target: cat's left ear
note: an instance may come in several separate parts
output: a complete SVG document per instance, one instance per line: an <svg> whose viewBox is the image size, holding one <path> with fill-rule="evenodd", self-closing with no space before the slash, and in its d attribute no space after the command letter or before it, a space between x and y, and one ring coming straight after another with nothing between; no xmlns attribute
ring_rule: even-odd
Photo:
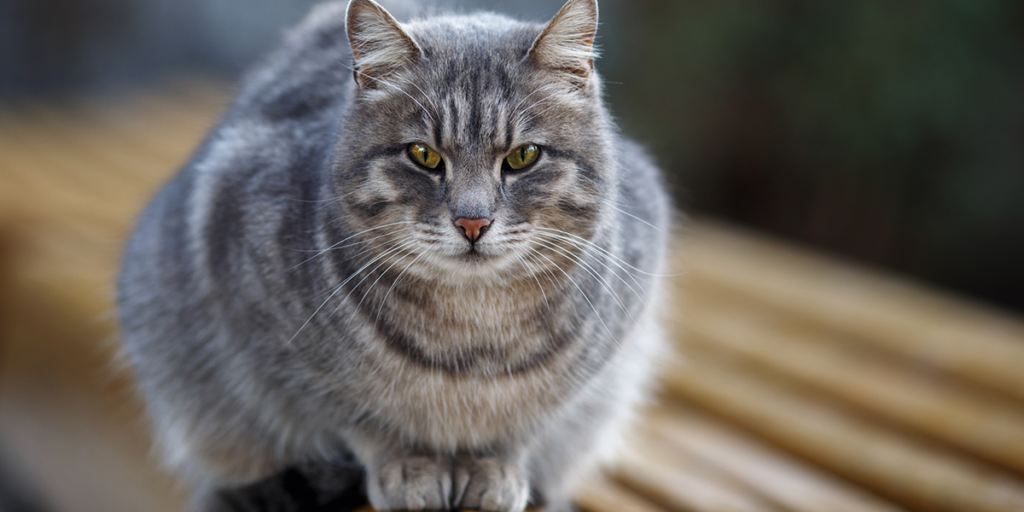
<svg viewBox="0 0 1024 512"><path fill-rule="evenodd" d="M422 49L403 29L397 20L381 6L372 0L351 0L346 13L347 30L355 65L354 76L361 88L379 88L385 83L388 76L416 62L423 54Z"/></svg>
<svg viewBox="0 0 1024 512"><path fill-rule="evenodd" d="M598 8L596 0L568 0L533 43L528 54L542 67L557 71L565 72L575 79L585 81L590 77L594 70L593 62L596 55L594 44L598 23Z"/></svg>

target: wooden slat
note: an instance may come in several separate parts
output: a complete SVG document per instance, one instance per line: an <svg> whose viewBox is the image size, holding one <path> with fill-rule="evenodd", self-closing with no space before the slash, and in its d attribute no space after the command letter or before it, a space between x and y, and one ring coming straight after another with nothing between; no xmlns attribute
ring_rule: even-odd
<svg viewBox="0 0 1024 512"><path fill-rule="evenodd" d="M816 322L830 329L970 379L1024 400L1024 323L1007 315L996 314L973 303L949 297L890 275L883 275L786 246L776 241L720 223L705 221L690 227L694 243L683 243L684 265L692 280L706 282L755 299L794 316Z"/></svg>
<svg viewBox="0 0 1024 512"><path fill-rule="evenodd" d="M662 508L609 480L598 478L592 478L584 483L578 490L576 504L585 512L665 512Z"/></svg>
<svg viewBox="0 0 1024 512"><path fill-rule="evenodd" d="M786 449L912 508L941 511L1004 512L1010 510L1024 510L1024 484L1009 476L922 444L914 439L887 430L776 385L771 381L739 368L732 368L695 350L689 350L690 364L676 368L666 376L666 386L685 401L699 405L735 422Z"/></svg>
<svg viewBox="0 0 1024 512"><path fill-rule="evenodd" d="M838 480L763 444L725 425L693 412L673 408L660 410L648 416L646 430L649 435L665 440L671 447L665 451L674 454L673 448L698 458L741 483L753 493L789 512L899 512L902 508L870 495L857 488Z"/></svg>
<svg viewBox="0 0 1024 512"><path fill-rule="evenodd" d="M705 467L701 467L702 463L693 458L677 453L667 457L665 442L654 438L633 440L631 451L626 452L612 474L618 482L671 511L696 512L781 512L777 508L757 497Z"/></svg>
<svg viewBox="0 0 1024 512"><path fill-rule="evenodd" d="M758 364L796 379L800 385L823 390L857 407L1024 474L1024 412L1011 404L920 372L913 368L851 350L829 340L830 334L787 323L776 314L756 311L738 305L727 297L711 299L712 294L707 293L690 302L683 328L687 342L703 344L709 348L738 354Z"/></svg>

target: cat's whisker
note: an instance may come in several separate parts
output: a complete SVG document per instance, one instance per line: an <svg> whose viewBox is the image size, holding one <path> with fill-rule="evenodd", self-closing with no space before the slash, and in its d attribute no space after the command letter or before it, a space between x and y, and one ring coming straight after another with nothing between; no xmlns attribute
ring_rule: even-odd
<svg viewBox="0 0 1024 512"><path fill-rule="evenodd" d="M563 274L574 286L591 308L598 320L607 332L613 341L621 348L621 344L607 324L597 308L575 280L563 269L552 260L540 252L535 250L534 253L548 261L552 266Z"/></svg>
<svg viewBox="0 0 1024 512"><path fill-rule="evenodd" d="M287 269L289 271L293 270L298 267L326 253L347 241L366 233L388 227L397 225L415 223L415 221L400 221L398 222L390 223L366 229L357 233L353 234L322 250L313 256Z"/></svg>
<svg viewBox="0 0 1024 512"><path fill-rule="evenodd" d="M307 250L297 249L288 249L289 251L307 253L319 253L340 250L351 247L355 247L361 245L383 238L391 237L398 233L411 229L413 228L403 228L391 232L366 239L339 246L332 246L327 249L311 249Z"/></svg>
<svg viewBox="0 0 1024 512"><path fill-rule="evenodd" d="M636 321L632 314L622 301L618 293L609 285L608 281L580 257L558 246L546 244L542 242L536 242L540 245L558 253L566 257L575 262L595 279L611 296L616 303L631 320Z"/></svg>
<svg viewBox="0 0 1024 512"><path fill-rule="evenodd" d="M543 231L538 231L537 235L540 236L563 241L572 244L581 250L589 256L597 263L612 271L613 275L632 291L643 304L643 299L638 291L627 282L613 269L608 264L608 252L603 253L597 251L593 248L600 246L582 244L570 238L558 234L550 233ZM636 279L637 278L616 261L612 258L611 263L621 270L641 289L645 287ZM602 256L599 260L595 254Z"/></svg>
<svg viewBox="0 0 1024 512"><path fill-rule="evenodd" d="M661 232L660 228L659 228L650 222L624 210L618 207L614 202L598 198L607 205L619 212L640 222L654 229L659 232Z"/></svg>
<svg viewBox="0 0 1024 512"><path fill-rule="evenodd" d="M354 193L356 191L351 191L347 193L337 196L331 198L314 200L309 200L292 198L290 197L285 199L292 202L306 203L309 204L322 204L321 208L328 205L332 204L345 198ZM319 211L320 207L316 210Z"/></svg>
<svg viewBox="0 0 1024 512"><path fill-rule="evenodd" d="M339 261L341 262L345 262L353 260L368 253L379 250L387 251L393 248L406 239L399 239L401 240L389 241L367 247ZM318 298L327 294L334 286L332 285L328 290L317 295L313 298Z"/></svg>
<svg viewBox="0 0 1024 512"><path fill-rule="evenodd" d="M371 270L361 279L352 288L343 300L339 304L331 314L332 316L345 302L354 290L356 289L379 269L384 265L391 261L394 257L409 247L415 244L416 240L406 240L390 251L390 255ZM381 273L367 289L355 307L358 308L366 298L369 293L377 283L397 262L391 264L385 271ZM407 254L400 254L400 258L404 258Z"/></svg>
<svg viewBox="0 0 1024 512"><path fill-rule="evenodd" d="M329 297L317 308L288 341L286 344L290 344L299 334L313 319L326 304L352 279L380 258L394 251L399 248L392 248L377 256L354 272L347 278L336 286L334 288Z"/></svg>
<svg viewBox="0 0 1024 512"><path fill-rule="evenodd" d="M647 272L634 266L591 241L572 233L561 230L551 228L539 227L534 228L540 231L545 231L562 234L589 246L613 259L617 261L634 272L651 277L677 277L684 274L679 273L673 274L656 274Z"/></svg>
<svg viewBox="0 0 1024 512"><path fill-rule="evenodd" d="M532 259L532 255L528 253L516 254L519 259L529 271L530 276L536 281L538 288L542 294L542 297L549 312L551 311L551 305L547 297L544 287L541 283L538 275L537 267L540 267L542 271L550 275L550 271L540 266L539 263ZM546 276L550 284L551 278Z"/></svg>
<svg viewBox="0 0 1024 512"><path fill-rule="evenodd" d="M401 271L384 296L378 309L378 312L375 319L374 326L376 326L379 321L384 306L387 299L406 271L420 259L424 253L420 253Z"/></svg>
<svg viewBox="0 0 1024 512"><path fill-rule="evenodd" d="M605 255L595 250L593 246L581 244L569 238L560 235L549 233L539 232L535 235L553 242L551 243L563 242L570 244L578 249L595 263L607 269L621 282L636 295L639 300L644 302L638 291L624 279L619 274L616 269L620 270L624 273L642 290L645 287L626 269L613 260L611 262L615 267L610 266ZM596 256L602 256L600 259Z"/></svg>

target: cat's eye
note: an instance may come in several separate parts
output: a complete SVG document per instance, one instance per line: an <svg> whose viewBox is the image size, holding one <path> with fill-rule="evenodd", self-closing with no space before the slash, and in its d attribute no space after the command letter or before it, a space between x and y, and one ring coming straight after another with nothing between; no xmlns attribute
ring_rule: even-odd
<svg viewBox="0 0 1024 512"><path fill-rule="evenodd" d="M425 144L417 143L413 143L408 146L408 154L413 161L419 165L427 169L437 171L442 167L442 160L440 155L434 150Z"/></svg>
<svg viewBox="0 0 1024 512"><path fill-rule="evenodd" d="M526 144L515 149L506 157L505 162L511 170L522 170L530 166L535 163L540 155L540 148L533 144Z"/></svg>

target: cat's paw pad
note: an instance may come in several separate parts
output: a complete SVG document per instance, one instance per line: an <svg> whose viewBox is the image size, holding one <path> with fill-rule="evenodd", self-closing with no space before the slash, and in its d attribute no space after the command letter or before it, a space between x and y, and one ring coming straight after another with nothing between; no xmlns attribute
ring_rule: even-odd
<svg viewBox="0 0 1024 512"><path fill-rule="evenodd" d="M526 507L529 497L529 484L522 470L514 464L499 459L484 458L480 459L459 459L454 463L453 474L454 491L452 503L454 509L469 509L490 512L522 512Z"/></svg>
<svg viewBox="0 0 1024 512"><path fill-rule="evenodd" d="M368 482L368 493L371 504L377 511L404 510L425 510L438 511L451 509L450 499L452 495L452 471L448 463L429 458L416 457L394 460L383 465L369 475Z"/></svg>

